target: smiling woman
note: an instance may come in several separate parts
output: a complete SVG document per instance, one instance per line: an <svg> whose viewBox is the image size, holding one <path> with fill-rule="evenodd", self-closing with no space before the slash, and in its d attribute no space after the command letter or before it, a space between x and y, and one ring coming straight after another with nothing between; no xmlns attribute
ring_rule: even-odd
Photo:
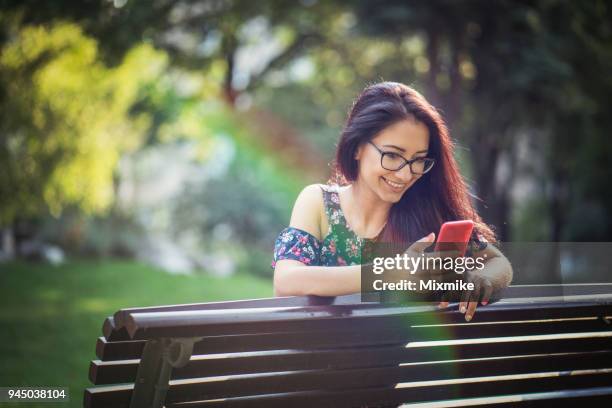
<svg viewBox="0 0 612 408"><path fill-rule="evenodd" d="M281 232L275 244L273 261L275 294L280 296L295 295L310 295L333 296L359 292L361 288L361 249L365 240L392 243L415 243L409 249L423 251L435 241L435 233L444 222L469 219L474 222L474 231L468 247L470 256L483 256L488 259L483 269L469 273L466 278L475 284L475 290L464 293L459 307L469 321L479 301L484 305L489 301L483 294L509 285L513 271L506 258L492 245L495 241L494 233L481 219L473 207L467 187L453 155L453 144L442 116L417 91L401 83L383 82L368 87L358 96L351 109L337 147L334 174L335 184L307 186L297 198L289 226Z"/></svg>

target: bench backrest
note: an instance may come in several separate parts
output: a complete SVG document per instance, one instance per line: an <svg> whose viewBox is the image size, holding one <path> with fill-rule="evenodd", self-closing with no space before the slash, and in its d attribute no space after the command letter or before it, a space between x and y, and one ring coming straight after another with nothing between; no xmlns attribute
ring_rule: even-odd
<svg viewBox="0 0 612 408"><path fill-rule="evenodd" d="M480 398L483 406L508 402L499 398L519 398L532 404L555 400L607 401L612 394L612 285L554 285L539 298L525 297L542 292L542 287L510 287L500 301L479 309L473 322L466 323L455 305L441 311L434 306L398 306L359 302L359 295L325 298L310 296L211 303L122 310L106 320L96 348L97 358L90 365L90 379L96 386L85 390L85 407L183 406L188 407L251 406L358 406Z"/></svg>

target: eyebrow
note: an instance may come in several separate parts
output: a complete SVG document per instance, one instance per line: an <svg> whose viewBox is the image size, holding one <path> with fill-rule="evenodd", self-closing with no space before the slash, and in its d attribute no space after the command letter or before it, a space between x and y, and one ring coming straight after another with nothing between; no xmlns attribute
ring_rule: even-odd
<svg viewBox="0 0 612 408"><path fill-rule="evenodd" d="M383 145L383 147L389 147L394 148L401 151L405 153L406 151L406 150L402 148L395 145ZM414 154L423 153L428 153L428 150L421 150L416 152L412 155L414 156Z"/></svg>
<svg viewBox="0 0 612 408"><path fill-rule="evenodd" d="M385 147L389 147L394 148L401 151L401 152L405 152L406 150L400 147L393 145L382 145Z"/></svg>

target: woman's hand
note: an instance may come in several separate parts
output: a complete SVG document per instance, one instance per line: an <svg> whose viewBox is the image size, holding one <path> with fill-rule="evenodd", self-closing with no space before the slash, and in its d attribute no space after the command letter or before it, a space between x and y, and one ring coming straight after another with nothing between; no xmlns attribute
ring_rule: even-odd
<svg viewBox="0 0 612 408"><path fill-rule="evenodd" d="M420 258L424 252L435 240L435 234L433 232L413 243L404 253L411 258ZM389 282L398 282L405 279L414 279L415 277L422 276L426 272L422 269L414 270L399 269L395 268L386 273Z"/></svg>
<svg viewBox="0 0 612 408"><path fill-rule="evenodd" d="M465 321L471 321L480 300L481 306L486 306L494 290L494 281L486 273L484 269L480 271L474 270L465 272L466 276L465 278L466 282L474 284L474 289L463 291L459 305L459 311L465 314Z"/></svg>
<svg viewBox="0 0 612 408"><path fill-rule="evenodd" d="M465 282L474 284L474 289L470 290L466 290L461 293L459 305L459 312L465 314L465 320L469 322L472 318L480 301L482 307L487 305L494 290L494 284L492 279L483 272L485 270L472 270L464 272L464 278ZM448 307L449 301L445 300L443 295L443 299L439 304L440 308Z"/></svg>
<svg viewBox="0 0 612 408"><path fill-rule="evenodd" d="M404 253L410 259L418 261L421 258L417 268L408 270L404 269L397 269L391 270L389 274L390 281L397 282L404 280L409 280L416 283L427 280L435 280L438 282L442 282L448 278L457 276L455 272L446 270L442 268L441 262L428 262L432 259L436 260L449 258L456 258L459 254L454 250L425 252L435 241L436 236L433 232L413 243ZM414 289L413 292L424 293L430 292L428 289Z"/></svg>
<svg viewBox="0 0 612 408"><path fill-rule="evenodd" d="M487 259L482 270L477 270L465 271L465 281L474 283L474 290L467 290L462 292L459 304L459 311L465 314L465 320L470 322L473 317L479 302L483 307L488 304L493 293L507 287L511 282L513 273L512 266L506 257L495 247L491 245L487 245L487 247L473 256L478 257L482 257ZM448 307L449 302L445 298L439 304L440 308Z"/></svg>

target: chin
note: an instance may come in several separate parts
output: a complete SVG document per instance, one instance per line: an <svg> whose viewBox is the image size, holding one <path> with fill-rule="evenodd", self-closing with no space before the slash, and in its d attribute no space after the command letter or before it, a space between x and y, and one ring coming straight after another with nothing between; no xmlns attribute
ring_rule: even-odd
<svg viewBox="0 0 612 408"><path fill-rule="evenodd" d="M386 202L392 203L396 203L400 201L403 196L413 184L408 185L403 191L399 192L394 192L389 190L386 186L385 182L381 180L380 183L381 183L378 187L378 194L381 199Z"/></svg>
<svg viewBox="0 0 612 408"><path fill-rule="evenodd" d="M387 194L380 197L385 201L391 203L396 203L400 201L402 197L405 193L405 190L403 193L399 194Z"/></svg>

